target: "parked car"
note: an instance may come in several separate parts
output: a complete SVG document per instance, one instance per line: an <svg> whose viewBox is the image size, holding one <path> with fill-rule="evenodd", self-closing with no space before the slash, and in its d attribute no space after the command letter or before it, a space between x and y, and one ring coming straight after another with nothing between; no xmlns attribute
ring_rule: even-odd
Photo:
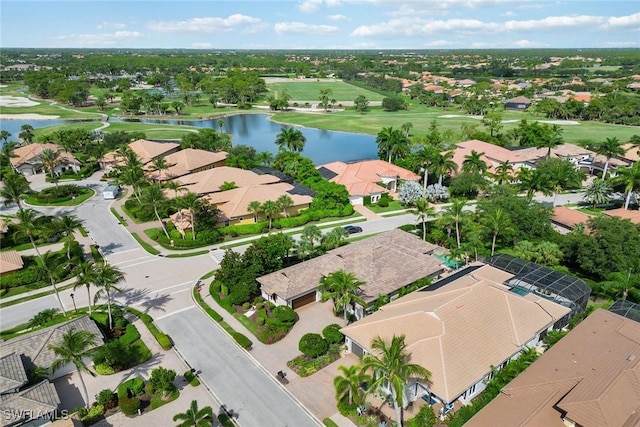
<svg viewBox="0 0 640 427"><path fill-rule="evenodd" d="M352 234L361 232L363 231L361 227L357 226L349 225L344 227L345 231L347 231L348 234Z"/></svg>

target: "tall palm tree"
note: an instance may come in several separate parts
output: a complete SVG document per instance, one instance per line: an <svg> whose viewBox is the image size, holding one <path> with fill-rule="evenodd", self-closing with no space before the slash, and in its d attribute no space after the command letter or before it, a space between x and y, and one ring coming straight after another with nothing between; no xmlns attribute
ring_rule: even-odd
<svg viewBox="0 0 640 427"><path fill-rule="evenodd" d="M263 151L259 153L258 153L256 157L257 160L262 164L266 166L270 165L273 161L274 158L272 153L268 151Z"/></svg>
<svg viewBox="0 0 640 427"><path fill-rule="evenodd" d="M57 187L58 185L58 178L55 172L55 167L61 162L60 155L61 155L60 151L55 151L51 149L44 149L40 155L40 159L45 169L49 172L51 179Z"/></svg>
<svg viewBox="0 0 640 427"><path fill-rule="evenodd" d="M144 173L141 166L134 166L136 167L125 168L121 175L117 178L122 184L129 185L133 188L133 193L136 198L140 203L140 192L141 188L145 183Z"/></svg>
<svg viewBox="0 0 640 427"><path fill-rule="evenodd" d="M293 152L302 152L304 148L306 142L306 138L300 130L293 127L287 127L281 129L280 133L276 137L275 143L281 151L286 150Z"/></svg>
<svg viewBox="0 0 640 427"><path fill-rule="evenodd" d="M34 130L33 126L26 124L21 126L21 130L18 135L18 136L24 143L29 144L33 142L34 134L33 132Z"/></svg>
<svg viewBox="0 0 640 427"><path fill-rule="evenodd" d="M485 173L487 169L487 165L484 160L481 159L484 153L479 153L473 149L470 154L464 156L464 160L462 166L462 171L472 173Z"/></svg>
<svg viewBox="0 0 640 427"><path fill-rule="evenodd" d="M457 247L460 248L461 244L460 228L460 224L465 214L464 208L466 207L466 199L457 198L451 200L451 205L446 208L445 213L445 217L449 218L451 222L455 224L456 237Z"/></svg>
<svg viewBox="0 0 640 427"><path fill-rule="evenodd" d="M413 157L416 163L417 172L423 172L423 189L427 189L429 174L432 169L432 163L434 158L440 154L437 148L431 145L423 145L421 149L416 152Z"/></svg>
<svg viewBox="0 0 640 427"><path fill-rule="evenodd" d="M319 289L323 295L323 299L333 299L334 303L334 309L338 310L342 309L344 317L345 324L347 324L347 314L349 306L355 303L359 304L364 308L367 304L359 295L361 292L361 288L365 283L357 279L354 274L341 269L326 276L321 278Z"/></svg>
<svg viewBox="0 0 640 427"><path fill-rule="evenodd" d="M66 311L60 297L58 287L57 289L55 278L47 261L40 252L35 242L34 236L38 231L38 227L36 223L38 213L32 209L20 209L16 214L16 218L18 219L19 223L18 222L19 231L27 235L33 247L40 262L42 268L48 277L53 288L62 311L66 317Z"/></svg>
<svg viewBox="0 0 640 427"><path fill-rule="evenodd" d="M11 137L11 133L6 130L2 129L4 130L0 130L0 138L6 145L9 137Z"/></svg>
<svg viewBox="0 0 640 427"><path fill-rule="evenodd" d="M181 183L175 180L169 180L164 183L163 184L164 187L174 191L175 195L174 196L176 199L178 196L178 192L181 191L186 191L186 190L182 185Z"/></svg>
<svg viewBox="0 0 640 427"><path fill-rule="evenodd" d="M610 196L612 189L608 182L607 182L602 179L595 178L592 182L586 189L583 195L583 200L591 203L594 210L597 204L605 204L610 200Z"/></svg>
<svg viewBox="0 0 640 427"><path fill-rule="evenodd" d="M247 210L248 212L253 214L255 222L258 222L259 218L259 214L262 213L262 207L259 201L252 201L247 205Z"/></svg>
<svg viewBox="0 0 640 427"><path fill-rule="evenodd" d="M193 192L189 192L183 196L178 199L178 205L180 208L187 209L191 212L192 239L195 240L196 238L196 214L202 206L203 202L198 194Z"/></svg>
<svg viewBox="0 0 640 427"><path fill-rule="evenodd" d="M71 259L70 252L71 244L74 239L73 233L81 226L83 221L79 219L74 215L60 215L54 222L54 226L57 231L61 233L66 237L67 241L67 259Z"/></svg>
<svg viewBox="0 0 640 427"><path fill-rule="evenodd" d="M156 180L160 181L163 176L162 173L164 171L168 171L170 165L164 157L157 157L152 160L150 167L151 170L158 173ZM168 179L171 178L165 175L164 178Z"/></svg>
<svg viewBox="0 0 640 427"><path fill-rule="evenodd" d="M308 224L302 229L301 237L306 239L310 242L312 247L315 247L315 243L320 241L322 237L322 232L319 227L313 224Z"/></svg>
<svg viewBox="0 0 640 427"><path fill-rule="evenodd" d="M392 127L383 127L381 131L379 131L376 138L376 142L378 146L378 153L381 158L383 154L386 154L387 160L390 164L395 146L400 135L402 135L401 131L397 130Z"/></svg>
<svg viewBox="0 0 640 427"><path fill-rule="evenodd" d="M452 150L447 152L441 153L434 157L432 165L433 170L436 175L438 175L438 184L442 185L443 175L451 173L457 171L457 164L453 161L454 153Z"/></svg>
<svg viewBox="0 0 640 427"><path fill-rule="evenodd" d="M268 200L262 203L260 210L269 220L269 230L271 230L272 226L273 217L276 213L280 211L280 207L276 201Z"/></svg>
<svg viewBox="0 0 640 427"><path fill-rule="evenodd" d="M631 269L623 272L616 272L610 273L607 277L607 281L603 283L604 291L614 297L620 295L624 301L631 295L636 302L640 300L640 274L634 273L633 273Z"/></svg>
<svg viewBox="0 0 640 427"><path fill-rule="evenodd" d="M497 238L500 233L504 233L512 231L510 215L500 207L496 209L485 213L482 217L482 221L491 233L492 237L491 256L493 256L495 252L495 247Z"/></svg>
<svg viewBox="0 0 640 427"><path fill-rule="evenodd" d="M103 293L106 294L108 306L109 324L110 329L113 329L113 325L111 305L111 295L112 291L120 291L120 289L115 286L124 280L124 275L120 269L105 262L104 264L95 267L93 277L93 283L98 289L94 296L94 302L95 304Z"/></svg>
<svg viewBox="0 0 640 427"><path fill-rule="evenodd" d="M606 160L603 170L602 179L606 179L606 176L609 164L611 158L618 156L619 157L623 156L626 152L622 146L622 142L616 137L607 137L604 141L596 145L594 150L597 154L605 156Z"/></svg>
<svg viewBox="0 0 640 427"><path fill-rule="evenodd" d="M32 191L28 181L23 174L12 172L3 175L2 179L3 185L0 189L0 197L2 197L4 205L8 206L12 203L16 204L19 210L23 210L21 201Z"/></svg>
<svg viewBox="0 0 640 427"><path fill-rule="evenodd" d="M177 427L210 427L214 419L212 407L206 406L200 410L198 407L198 403L196 400L192 400L190 407L186 412L177 414L173 417L173 421L178 423Z"/></svg>
<svg viewBox="0 0 640 427"><path fill-rule="evenodd" d="M417 216L417 220L421 223L423 232L422 235L422 239L426 241L426 223L429 217L430 216L435 215L435 209L429 205L429 203L426 198L422 198L415 201L415 208L410 212Z"/></svg>
<svg viewBox="0 0 640 427"><path fill-rule="evenodd" d="M291 197L287 194L282 194L276 201L281 209L282 209L284 217L288 217L288 214L287 209L293 205L294 203Z"/></svg>
<svg viewBox="0 0 640 427"><path fill-rule="evenodd" d="M426 368L416 364L409 363L410 355L406 350L405 335L398 336L394 335L389 344L380 337L376 337L371 344L372 353L365 354L362 359L362 368L364 372L371 373L373 381L370 387L371 391L383 391L390 394L395 408L398 426L403 427L403 410L406 384L413 378L421 379L426 382L430 381L431 373Z"/></svg>
<svg viewBox="0 0 640 427"><path fill-rule="evenodd" d="M539 148L547 148L548 150L546 156L547 160L551 157L551 153L552 149L563 144L562 131L564 130L557 125L553 125L549 130L544 137L540 138L536 146Z"/></svg>
<svg viewBox="0 0 640 427"><path fill-rule="evenodd" d="M88 301L89 315L93 314L92 313L92 302L90 286L94 283L95 279L96 266L94 262L90 260L86 260L78 265L76 270L77 274L76 278L76 282L73 287L74 291L81 286L85 286L87 291Z"/></svg>
<svg viewBox="0 0 640 427"><path fill-rule="evenodd" d="M153 207L154 213L156 217L159 222L164 233L169 240L171 239L167 230L159 214L158 209L166 204L167 200L165 195L160 185L156 184L148 187L142 192L141 202L146 205L150 205Z"/></svg>
<svg viewBox="0 0 640 427"><path fill-rule="evenodd" d="M88 367L83 359L93 355L96 350L96 337L92 332L85 330L76 331L74 328L71 328L63 334L60 343L56 345L50 344L48 347L57 357L51 365L51 373L68 364L72 363L76 366L83 389L84 393L86 409L90 407L89 397L82 373L88 373L92 376L96 376Z"/></svg>
<svg viewBox="0 0 640 427"><path fill-rule="evenodd" d="M513 165L511 164L509 160L501 162L497 165L495 169L495 173L493 177L497 182L500 186L506 182L508 183L513 175L514 169Z"/></svg>
<svg viewBox="0 0 640 427"><path fill-rule="evenodd" d="M349 405L362 403L361 402L360 388L362 384L370 381L370 376L363 372L361 367L356 365L350 366L339 366L338 369L342 375L336 376L333 381L336 392L336 400L339 402L343 400L345 396L348 397L348 401Z"/></svg>
<svg viewBox="0 0 640 427"><path fill-rule="evenodd" d="M640 162L635 162L631 168L620 167L616 169L616 175L617 175L614 181L625 186L626 197L625 200L624 208L628 209L632 192L640 190Z"/></svg>

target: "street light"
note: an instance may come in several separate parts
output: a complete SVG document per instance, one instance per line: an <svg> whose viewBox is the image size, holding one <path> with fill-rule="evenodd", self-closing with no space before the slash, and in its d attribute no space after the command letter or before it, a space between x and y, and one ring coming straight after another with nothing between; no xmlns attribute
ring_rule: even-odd
<svg viewBox="0 0 640 427"><path fill-rule="evenodd" d="M75 312L76 316L77 314L77 309L74 297L74 294L72 293L71 292L70 296L72 300Z"/></svg>

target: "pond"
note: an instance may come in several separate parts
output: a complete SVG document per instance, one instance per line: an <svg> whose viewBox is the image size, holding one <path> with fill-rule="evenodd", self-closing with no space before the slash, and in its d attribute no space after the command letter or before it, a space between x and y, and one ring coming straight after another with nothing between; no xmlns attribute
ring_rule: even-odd
<svg viewBox="0 0 640 427"><path fill-rule="evenodd" d="M306 138L306 144L302 154L311 159L317 164L321 164L334 161L350 161L377 158L377 147L374 136L354 133L322 130L313 128L299 127ZM277 147L274 142L281 129L288 126L270 121L268 114L241 114L223 118L224 123L223 130L231 134L234 145L248 145L254 147L258 152L265 151L276 153ZM16 140L22 124L29 124L35 128L39 128L57 125L71 122L64 120L32 120L28 121L8 120L0 120L0 129L9 131L12 135L11 140ZM213 128L218 129L217 119L192 121L178 120L166 120L141 118L133 120L137 122L176 125L188 125L200 128ZM122 122L122 119L110 118L111 122Z"/></svg>

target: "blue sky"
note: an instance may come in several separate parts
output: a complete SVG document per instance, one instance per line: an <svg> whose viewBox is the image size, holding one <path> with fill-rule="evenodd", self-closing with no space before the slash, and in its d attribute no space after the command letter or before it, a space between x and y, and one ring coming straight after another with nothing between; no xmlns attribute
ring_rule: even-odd
<svg viewBox="0 0 640 427"><path fill-rule="evenodd" d="M569 48L604 47L640 47L640 0L607 1L554 0L306 0L252 1L239 0L165 1L126 0L116 1L56 1L0 0L0 47L59 48L185 48L212 49L431 49L564 47Z"/></svg>

